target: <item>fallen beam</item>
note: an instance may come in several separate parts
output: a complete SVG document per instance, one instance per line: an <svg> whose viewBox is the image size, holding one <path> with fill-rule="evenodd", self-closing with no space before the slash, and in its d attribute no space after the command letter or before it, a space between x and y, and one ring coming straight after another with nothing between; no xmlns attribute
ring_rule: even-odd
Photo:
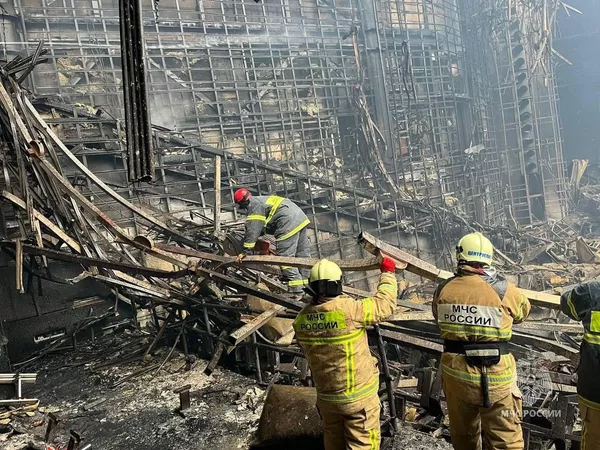
<svg viewBox="0 0 600 450"><path fill-rule="evenodd" d="M569 359L576 367L579 363L579 350L567 346L559 343L555 340L547 339L540 337L513 331L511 342L520 345L527 345L544 350L549 351Z"/></svg>
<svg viewBox="0 0 600 450"><path fill-rule="evenodd" d="M81 248L79 244L69 236L61 229L35 208L32 208L34 218L38 220L52 232L55 236L61 240L77 253L81 253ZM7 191L3 191L2 196L17 206L24 210L28 210L26 204L23 200Z"/></svg>
<svg viewBox="0 0 600 450"><path fill-rule="evenodd" d="M210 376L214 371L223 353L225 346L222 340L224 340L228 331L224 330L219 334L219 340L213 355L209 363L205 369L204 372L205 375Z"/></svg>
<svg viewBox="0 0 600 450"><path fill-rule="evenodd" d="M514 330L518 331L522 331L526 333L531 330L547 332L581 333L585 331L581 324L571 323L567 324L553 323L537 321L528 321L514 326Z"/></svg>
<svg viewBox="0 0 600 450"><path fill-rule="evenodd" d="M123 241L141 250L151 254L174 265L182 268L187 266L187 265L157 249L150 248L133 239L114 221L76 189L72 185L69 181L60 174L43 156L38 154L38 159L40 166L46 173L50 177L54 179L70 197L88 212L95 216L116 236Z"/></svg>
<svg viewBox="0 0 600 450"><path fill-rule="evenodd" d="M445 271L410 254L401 250L393 245L386 243L366 232L362 232L359 236L358 241L361 246L367 251L372 254L377 255L381 253L405 264L408 271L415 274L434 281L441 281L449 278L453 276L452 272Z"/></svg>
<svg viewBox="0 0 600 450"><path fill-rule="evenodd" d="M263 265L286 266L301 268L311 268L320 260L317 258L301 258L265 255L253 255L247 256L239 263L235 263L235 257L219 255L214 254L161 243L155 243L154 247L163 251L186 256L218 262L224 266L235 265L248 266L258 264ZM342 271L355 271L378 270L380 266L380 262L376 257L371 258L336 260L331 260L339 266Z"/></svg>
<svg viewBox="0 0 600 450"><path fill-rule="evenodd" d="M295 311L299 311L303 308L304 303L273 292L268 291L258 288L240 280L233 278L211 270L201 267L196 267L196 274L201 274L214 281L219 281L239 291L247 294L251 294L257 297L268 301Z"/></svg>
<svg viewBox="0 0 600 450"><path fill-rule="evenodd" d="M433 265L397 248L390 244L386 243L366 232L362 232L358 239L359 244L368 252L376 255L381 254L389 256L398 261L403 261L406 265L406 270L430 280L438 282L452 277L454 273L440 269ZM535 305L556 309L560 307L560 296L549 294L542 292L520 289L521 292Z"/></svg>
<svg viewBox="0 0 600 450"><path fill-rule="evenodd" d="M394 314L386 319L387 322L394 322L415 321L433 321L434 319L432 312L422 312L414 312L398 313Z"/></svg>
<svg viewBox="0 0 600 450"><path fill-rule="evenodd" d="M397 389L408 388L417 388L418 386L418 379L416 378L410 378L406 379L401 379L397 380L396 387Z"/></svg>
<svg viewBox="0 0 600 450"><path fill-rule="evenodd" d="M180 240L190 245L195 245L193 240L175 230L155 217L149 214L141 208L133 204L117 193L102 181L85 166L62 142L42 118L27 97L23 96L25 106L28 110L39 128L45 133L50 141L59 148L68 159L91 181L95 184L106 194L126 208L130 210L148 222L161 229L164 234L176 236ZM0 92L5 91L2 87Z"/></svg>
<svg viewBox="0 0 600 450"><path fill-rule="evenodd" d="M141 275L146 277L167 278L174 279L193 274L190 270L186 269L175 271L168 271L157 269L152 269L141 266L135 266L130 264L115 262L68 253L46 248L42 248L26 244L22 244L22 252L30 255L41 256L45 256L51 259L80 264L86 267L95 267L114 270ZM15 249L17 245L13 242L7 241L0 241L0 247Z"/></svg>
<svg viewBox="0 0 600 450"><path fill-rule="evenodd" d="M254 332L259 329L279 313L284 311L286 309L284 306L278 305L267 310L255 317L249 322L234 332L230 334L229 339L230 342L234 347L244 340Z"/></svg>
<svg viewBox="0 0 600 450"><path fill-rule="evenodd" d="M382 329L381 332L382 337L387 341L396 344L406 346L422 350L439 354L443 353L443 345L439 343L430 341L399 332L386 330Z"/></svg>

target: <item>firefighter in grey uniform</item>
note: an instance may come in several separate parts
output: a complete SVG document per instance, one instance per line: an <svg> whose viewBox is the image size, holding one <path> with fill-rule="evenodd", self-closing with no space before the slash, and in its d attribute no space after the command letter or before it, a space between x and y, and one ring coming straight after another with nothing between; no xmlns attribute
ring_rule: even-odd
<svg viewBox="0 0 600 450"><path fill-rule="evenodd" d="M310 222L304 212L294 203L288 199L274 195L266 196L254 196L245 188L240 188L234 194L234 201L241 209L246 209L248 214L245 229L244 252L236 257L238 261L253 250L258 239L263 234L270 234L276 237L276 255L305 258L311 257L307 232L307 226ZM302 294L304 286L308 284L308 270L304 269L300 272L296 267L282 266L283 280L288 284L288 291L297 294Z"/></svg>
<svg viewBox="0 0 600 450"><path fill-rule="evenodd" d="M584 327L584 336L580 351L580 363L577 371L578 375L578 383L577 387L582 423L582 433L581 450L600 450L600 383L598 383L598 377L600 373L600 281L591 281L576 286L573 290L564 292L561 296L561 311L573 320L581 321Z"/></svg>

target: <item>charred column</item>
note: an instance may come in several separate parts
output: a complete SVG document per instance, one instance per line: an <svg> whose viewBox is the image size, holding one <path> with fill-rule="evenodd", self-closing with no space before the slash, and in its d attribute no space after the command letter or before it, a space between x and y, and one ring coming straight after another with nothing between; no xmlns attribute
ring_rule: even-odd
<svg viewBox="0 0 600 450"><path fill-rule="evenodd" d="M521 139L523 150L524 170L526 179L527 193L530 199L531 211L536 220L545 220L545 210L542 184L538 164L538 157L534 129L534 120L530 88L529 69L524 47L522 43L521 21L516 17L516 9L513 13L514 20L510 23L510 39L516 85L516 90Z"/></svg>
<svg viewBox="0 0 600 450"><path fill-rule="evenodd" d="M142 0L120 0L119 4L122 72L124 97L126 134L128 179L131 183L139 181L153 182L155 164L152 146L152 137L148 98L146 84L146 71L144 54Z"/></svg>

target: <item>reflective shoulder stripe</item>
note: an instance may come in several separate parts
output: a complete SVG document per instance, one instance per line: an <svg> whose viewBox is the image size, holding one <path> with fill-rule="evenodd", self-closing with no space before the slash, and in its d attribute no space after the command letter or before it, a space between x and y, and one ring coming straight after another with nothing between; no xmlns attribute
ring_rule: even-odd
<svg viewBox="0 0 600 450"><path fill-rule="evenodd" d="M299 232L307 226L307 225L311 222L307 219L290 231L277 239L277 241L282 241L287 239L293 236Z"/></svg>
<svg viewBox="0 0 600 450"><path fill-rule="evenodd" d="M520 321L523 317L523 312L524 314L523 308L527 300L525 297L523 297L518 307L518 311L514 318L514 320Z"/></svg>
<svg viewBox="0 0 600 450"><path fill-rule="evenodd" d="M396 291L397 293L397 287L387 283L383 284L382 283L379 287L380 290L383 290L392 292Z"/></svg>
<svg viewBox="0 0 600 450"><path fill-rule="evenodd" d="M332 403L349 403L357 401L377 392L379 385L379 379L375 378L373 381L361 389L356 391L353 393L349 393L329 394L317 393L318 397L323 400Z"/></svg>
<svg viewBox="0 0 600 450"><path fill-rule="evenodd" d="M581 403L590 408L600 410L600 403L597 403L592 401L585 398L580 395L578 395L578 398Z"/></svg>
<svg viewBox="0 0 600 450"><path fill-rule="evenodd" d="M252 215L248 215L247 220L254 220L259 221L266 222L266 218L264 215L256 214L250 214Z"/></svg>
<svg viewBox="0 0 600 450"><path fill-rule="evenodd" d="M268 224L270 222L278 208L285 199L283 197L279 197L279 196L274 195L269 197L266 201L266 205L271 207L271 209L267 218L266 219L265 224Z"/></svg>
<svg viewBox="0 0 600 450"><path fill-rule="evenodd" d="M268 197L266 201L266 205L272 206L275 205L279 205L282 201L286 200L284 198L276 195L272 195Z"/></svg>
<svg viewBox="0 0 600 450"><path fill-rule="evenodd" d="M580 320L574 305L572 301L572 295L573 291L572 289L569 293L567 300L567 305L568 305L571 312L571 313L575 319Z"/></svg>
<svg viewBox="0 0 600 450"><path fill-rule="evenodd" d="M342 344L353 341L359 338L365 334L365 328L361 328L349 334L327 337L315 337L315 338L300 336L297 338L299 343L303 344L314 345L321 345ZM296 320L298 324L298 319L296 319Z"/></svg>
<svg viewBox="0 0 600 450"><path fill-rule="evenodd" d="M373 319L373 302L372 298L366 298L362 300L364 312L364 316L363 321L364 325L367 326L371 325L371 323Z"/></svg>
<svg viewBox="0 0 600 450"><path fill-rule="evenodd" d="M251 243L247 243L246 241L243 245L244 248L247 249L253 249L255 247L256 243L257 242Z"/></svg>
<svg viewBox="0 0 600 450"><path fill-rule="evenodd" d="M303 286L308 285L308 279L299 279L297 280L292 280L288 282L288 286L293 287L299 286Z"/></svg>
<svg viewBox="0 0 600 450"><path fill-rule="evenodd" d="M595 345L600 345L600 334L585 333L584 336L584 341L590 344Z"/></svg>

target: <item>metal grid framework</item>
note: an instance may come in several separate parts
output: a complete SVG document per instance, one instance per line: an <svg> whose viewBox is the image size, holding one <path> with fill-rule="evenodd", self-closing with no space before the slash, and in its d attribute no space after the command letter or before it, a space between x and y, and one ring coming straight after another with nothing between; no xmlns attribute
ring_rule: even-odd
<svg viewBox="0 0 600 450"><path fill-rule="evenodd" d="M474 0L365 0L352 3L348 0L285 0L256 3L239 0L166 0L145 3L145 39L151 103L157 153L155 185L128 184L123 160L121 71L117 0L18 0L17 22L2 22L15 35L20 34L29 53L42 38L50 56L49 64L37 68L31 88L39 96L59 97L64 103L44 106L48 122L56 124L65 143L76 150L85 164L121 193L164 215L172 215L206 223L214 205L214 155L223 154L221 187L226 189L222 207L235 218L230 196L235 186L245 184L259 193L278 192L296 200L314 220L314 255L350 257L361 252L351 243L359 230L365 229L416 252L418 256L449 264L448 230L435 225L440 221L430 206L444 206L488 225L503 222L506 209L515 209L518 222L531 220L531 209L518 209L525 196L505 158L519 162L513 172L518 173L524 162L516 158L520 143L501 138L514 127L505 113L509 108L510 76L497 85L489 50L498 47L495 58L502 64L503 42L491 42L480 23L477 11L485 9ZM361 66L369 82L363 83L375 122L387 133L383 164L403 195L394 200L377 179L367 148L356 130L364 115L355 105ZM546 192L562 183L560 142L553 83L536 109L540 150L556 178L544 177ZM89 185L83 187L122 224L132 220ZM502 118L494 117L494 97L502 99ZM9 53L21 48L7 47Z"/></svg>
<svg viewBox="0 0 600 450"><path fill-rule="evenodd" d="M534 8L519 7L505 10L498 25L491 34L493 41L495 77L495 103L499 105L496 116L498 148L502 149L500 156L504 168L503 181L507 198L507 215L513 223L537 223L551 218L559 219L567 213L567 194L564 162L562 158L562 144L558 110L558 95L553 67L541 68L539 54L534 43L536 38L530 24L541 23L541 12Z"/></svg>
<svg viewBox="0 0 600 450"><path fill-rule="evenodd" d="M398 144L395 167L400 167L399 177L410 184L409 189L441 205L458 203L463 211L482 222L495 223L501 218L497 211L501 208L498 166L495 157L495 144L488 131L491 126L489 112L482 107L484 90L478 85L481 81L479 74L473 72L475 54L468 54L469 40L463 38L463 30L470 14L463 14L458 1L394 1L381 4L380 25L388 75L392 122L398 125L394 136Z"/></svg>

